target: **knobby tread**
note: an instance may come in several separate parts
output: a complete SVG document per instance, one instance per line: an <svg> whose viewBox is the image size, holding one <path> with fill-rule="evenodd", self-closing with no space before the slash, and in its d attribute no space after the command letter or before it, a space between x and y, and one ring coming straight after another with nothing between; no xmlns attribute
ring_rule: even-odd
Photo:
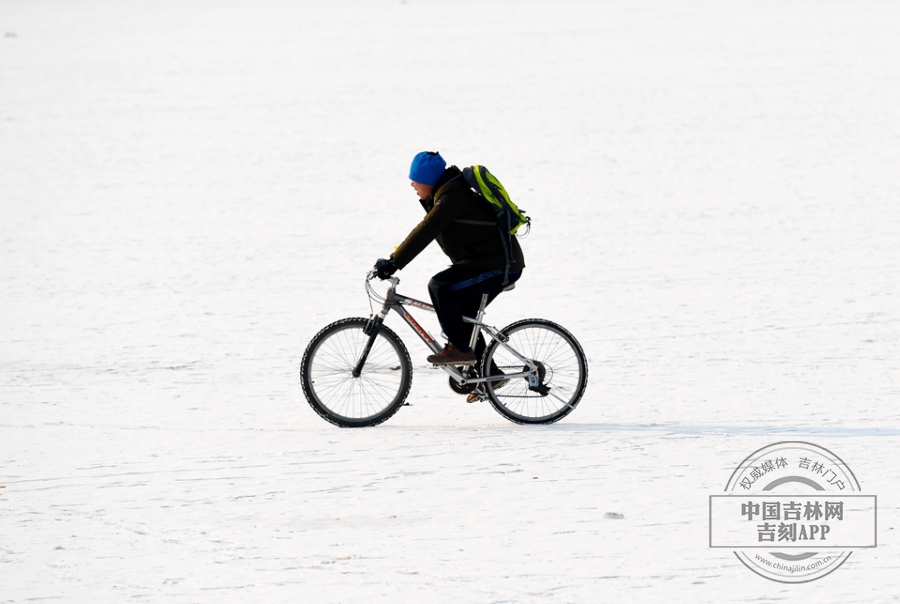
<svg viewBox="0 0 900 604"><path fill-rule="evenodd" d="M331 336L344 330L357 328L363 330L369 321L367 318L353 317L333 322L320 330L312 339L304 352L301 364L301 383L305 398L316 413L328 422L341 427L367 427L377 425L392 417L403 404L411 388L412 376L412 365L408 351L400 338L389 328L382 323L379 327L378 336L387 339L398 354L398 360L402 374L400 387L396 396L385 408L372 416L361 418L352 418L343 416L333 411L318 398L310 378L310 366L320 346ZM353 379L349 370L347 370L348 379Z"/></svg>

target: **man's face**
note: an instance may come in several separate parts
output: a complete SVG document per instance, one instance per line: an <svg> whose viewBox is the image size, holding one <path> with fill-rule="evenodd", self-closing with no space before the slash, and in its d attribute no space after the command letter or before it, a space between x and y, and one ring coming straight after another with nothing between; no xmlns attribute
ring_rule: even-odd
<svg viewBox="0 0 900 604"><path fill-rule="evenodd" d="M427 185L413 181L411 181L411 185L415 190L420 199L426 199L431 196L433 189L433 185Z"/></svg>

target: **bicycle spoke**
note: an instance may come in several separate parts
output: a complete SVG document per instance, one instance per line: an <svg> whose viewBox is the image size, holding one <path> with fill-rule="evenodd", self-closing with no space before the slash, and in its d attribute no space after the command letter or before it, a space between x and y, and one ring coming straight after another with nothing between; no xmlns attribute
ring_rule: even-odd
<svg viewBox="0 0 900 604"><path fill-rule="evenodd" d="M359 426L376 424L393 414L403 401L409 389L411 374L408 354L397 336L383 325L373 341L359 375L354 377L354 373L371 338L363 332L368 320L360 318L340 321L323 329L310 344L304 357L302 372L304 391L311 405L326 419L343 426Z"/></svg>

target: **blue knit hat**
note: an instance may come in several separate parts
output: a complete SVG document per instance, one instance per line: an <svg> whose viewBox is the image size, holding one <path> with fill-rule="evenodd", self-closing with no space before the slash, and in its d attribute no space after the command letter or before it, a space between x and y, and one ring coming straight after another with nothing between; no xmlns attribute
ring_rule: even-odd
<svg viewBox="0 0 900 604"><path fill-rule="evenodd" d="M413 160L410 169L409 177L412 181L426 185L434 185L443 173L447 164L438 152L430 152L424 151L417 154Z"/></svg>

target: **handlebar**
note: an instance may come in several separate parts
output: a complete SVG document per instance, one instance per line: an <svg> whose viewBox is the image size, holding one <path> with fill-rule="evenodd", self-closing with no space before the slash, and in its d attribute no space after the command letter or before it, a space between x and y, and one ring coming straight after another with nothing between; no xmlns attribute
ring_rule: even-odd
<svg viewBox="0 0 900 604"><path fill-rule="evenodd" d="M367 282L371 281L378 277L376 269L372 268L367 274L366 279ZM387 279L383 279L383 281L390 281L395 287L399 283L400 279L396 276L392 276Z"/></svg>
<svg viewBox="0 0 900 604"><path fill-rule="evenodd" d="M377 278L377 273L374 268L366 273L365 288L371 304L372 300L381 303L385 301L385 296L376 293L371 283L373 280ZM388 297L395 291L400 280L397 276L391 276L388 280L391 284L388 290Z"/></svg>

